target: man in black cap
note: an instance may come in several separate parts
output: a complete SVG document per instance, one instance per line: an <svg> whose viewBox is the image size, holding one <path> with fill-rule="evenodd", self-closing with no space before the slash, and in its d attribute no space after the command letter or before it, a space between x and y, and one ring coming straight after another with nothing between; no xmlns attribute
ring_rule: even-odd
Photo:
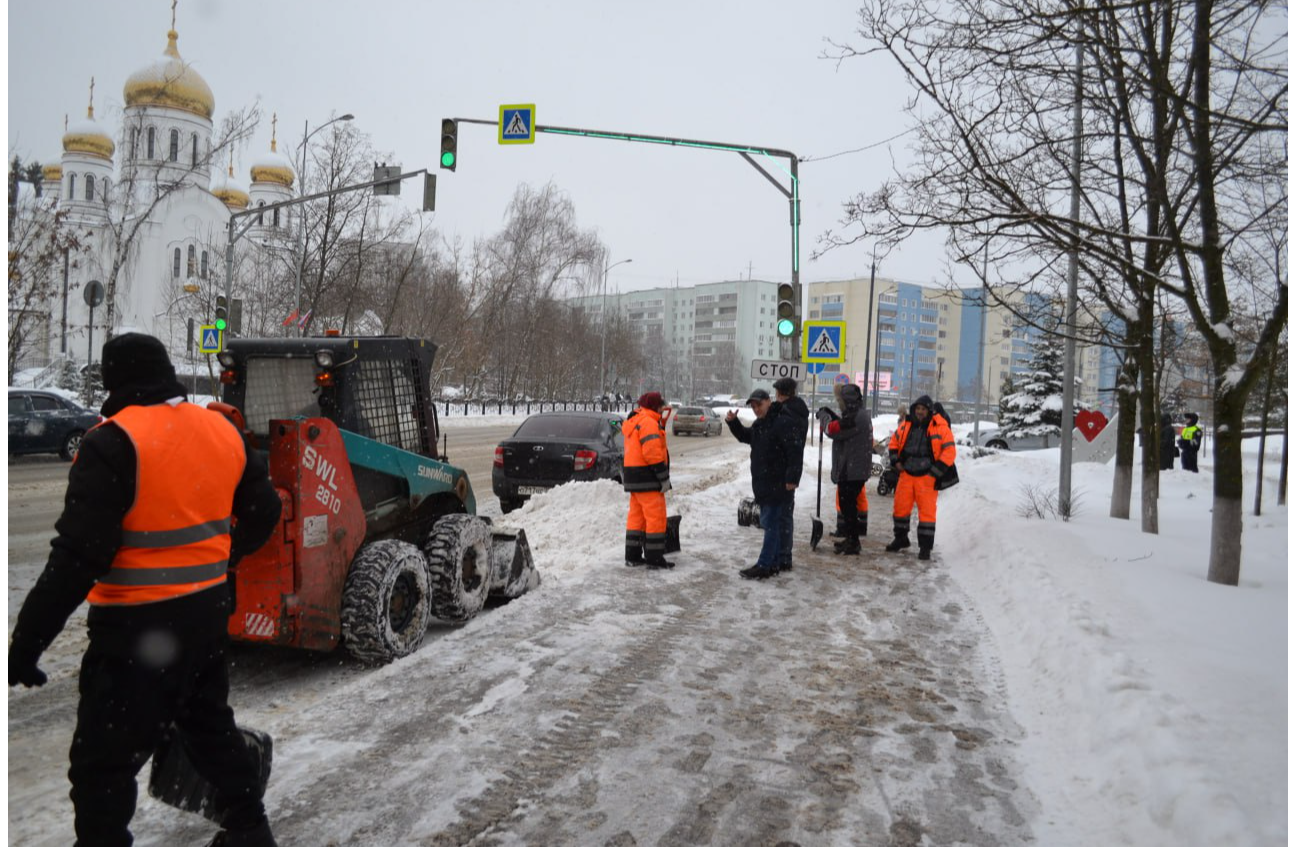
<svg viewBox="0 0 1302 847"><path fill-rule="evenodd" d="M774 381L775 405L780 406L782 413L791 418L794 425L793 436L799 445L803 456L803 450L810 414L808 406L797 394L797 381L787 376ZM794 506L795 500L794 496L788 500L784 517L783 544L779 557L779 570L791 570L793 565L794 515Z"/></svg>
<svg viewBox="0 0 1302 847"><path fill-rule="evenodd" d="M152 336L128 332L107 342L102 351L102 376L109 395L100 412L108 419L86 434L69 476L65 502L46 567L19 612L9 651L9 685L41 686L47 679L36 663L79 604L89 599L89 644L79 675L80 702L69 760L77 845L131 845L129 826L136 804L136 775L172 725L197 771L222 794L230 807L214 843L228 847L275 847L263 805L259 770L228 705L227 622L232 609L229 568L264 544L280 520L281 505L262 456L246 448L240 433L221 415L187 402L165 348Z"/></svg>
<svg viewBox="0 0 1302 847"><path fill-rule="evenodd" d="M786 518L789 513L787 506L799 484L803 462L803 449L794 432L794 424L791 416L784 414L764 389L755 389L746 401L757 418L749 429L742 425L735 410L729 410L725 419L734 438L751 446L750 466L754 499L760 507L760 522L765 534L756 565L739 571L741 576L748 579L764 579L777 574L781 563L780 555L785 544L789 550L790 541L783 538L793 533L793 526Z"/></svg>

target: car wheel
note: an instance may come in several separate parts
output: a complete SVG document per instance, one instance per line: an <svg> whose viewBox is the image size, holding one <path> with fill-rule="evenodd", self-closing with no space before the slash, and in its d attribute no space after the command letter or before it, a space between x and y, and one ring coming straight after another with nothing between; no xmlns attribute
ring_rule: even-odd
<svg viewBox="0 0 1302 847"><path fill-rule="evenodd" d="M506 514L522 507L524 501L519 499L499 498L499 502L502 513Z"/></svg>
<svg viewBox="0 0 1302 847"><path fill-rule="evenodd" d="M492 562L490 552L491 530L489 525L476 516L464 514L452 514L439 518L426 538L423 548L428 568L431 593L431 612L433 617L445 621L465 621L475 616L484 605L490 579Z"/></svg>
<svg viewBox="0 0 1302 847"><path fill-rule="evenodd" d="M67 461L74 461L85 433L79 429L68 434L65 438L60 450L60 456Z"/></svg>
<svg viewBox="0 0 1302 847"><path fill-rule="evenodd" d="M425 636L430 615L430 588L427 561L415 545L392 539L386 539L362 546L353 560L345 581L340 612L342 640L349 653L364 661L383 664L409 654L419 647Z"/></svg>
<svg viewBox="0 0 1302 847"><path fill-rule="evenodd" d="M1007 443L1002 440L993 440L987 444L987 447L999 450L1008 450L1009 448Z"/></svg>

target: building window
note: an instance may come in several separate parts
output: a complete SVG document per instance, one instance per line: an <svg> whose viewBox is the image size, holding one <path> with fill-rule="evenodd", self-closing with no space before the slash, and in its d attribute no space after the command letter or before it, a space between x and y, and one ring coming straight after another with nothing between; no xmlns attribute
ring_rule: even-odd
<svg viewBox="0 0 1302 847"><path fill-rule="evenodd" d="M172 275L175 279L180 277L181 257L181 251L179 247L174 249L172 268Z"/></svg>
<svg viewBox="0 0 1302 847"><path fill-rule="evenodd" d="M68 198L71 200L75 200L75 194L76 178L75 174L69 174Z"/></svg>
<svg viewBox="0 0 1302 847"><path fill-rule="evenodd" d="M263 225L264 221L264 217L263 212L259 211L257 218L258 225ZM265 201L258 201L258 207L260 208L266 206Z"/></svg>
<svg viewBox="0 0 1302 847"><path fill-rule="evenodd" d="M177 162L179 155L179 131L175 129L171 129L169 135L169 148L168 161Z"/></svg>
<svg viewBox="0 0 1302 847"><path fill-rule="evenodd" d="M133 129L132 127L130 139L130 157L133 161L138 157L139 127Z"/></svg>
<svg viewBox="0 0 1302 847"><path fill-rule="evenodd" d="M155 158L155 146L156 130L153 126L147 128L146 135L146 158L151 160Z"/></svg>
<svg viewBox="0 0 1302 847"><path fill-rule="evenodd" d="M192 138L191 163L193 167L198 165L199 152L198 145L198 138L197 133L192 133Z"/></svg>
<svg viewBox="0 0 1302 847"><path fill-rule="evenodd" d="M207 279L208 275L208 251L204 250L201 254L201 259L200 274L201 278Z"/></svg>
<svg viewBox="0 0 1302 847"><path fill-rule="evenodd" d="M276 207L273 211L273 227L280 227L280 209Z"/></svg>
<svg viewBox="0 0 1302 847"><path fill-rule="evenodd" d="M87 175L85 186L85 199L88 201L94 201L94 187L95 181L93 175Z"/></svg>
<svg viewBox="0 0 1302 847"><path fill-rule="evenodd" d="M187 247L187 278L194 277L197 269L196 254L196 249L193 244Z"/></svg>

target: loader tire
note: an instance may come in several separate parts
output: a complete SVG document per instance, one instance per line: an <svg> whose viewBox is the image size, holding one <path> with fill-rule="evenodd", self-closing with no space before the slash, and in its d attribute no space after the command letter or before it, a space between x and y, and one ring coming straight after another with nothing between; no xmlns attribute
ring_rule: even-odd
<svg viewBox="0 0 1302 847"><path fill-rule="evenodd" d="M351 655L366 662L383 664L414 652L423 641L429 623L431 594L426 560L417 546L399 540L387 539L366 544L357 552L346 577L341 606L341 627L344 646Z"/></svg>
<svg viewBox="0 0 1302 847"><path fill-rule="evenodd" d="M481 610L487 597L492 573L491 528L485 521L473 515L454 514L441 517L430 531L423 546L431 591L431 614L439 620L457 622L469 620Z"/></svg>

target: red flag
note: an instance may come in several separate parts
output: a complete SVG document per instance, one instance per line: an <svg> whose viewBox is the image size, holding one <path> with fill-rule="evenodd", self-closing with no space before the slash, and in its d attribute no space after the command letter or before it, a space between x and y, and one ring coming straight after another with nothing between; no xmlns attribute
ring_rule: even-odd
<svg viewBox="0 0 1302 847"><path fill-rule="evenodd" d="M310 309L299 319L298 324L300 328L305 327L314 310Z"/></svg>
<svg viewBox="0 0 1302 847"><path fill-rule="evenodd" d="M298 310L294 310L282 323L282 326L289 326L295 321L298 316Z"/></svg>

